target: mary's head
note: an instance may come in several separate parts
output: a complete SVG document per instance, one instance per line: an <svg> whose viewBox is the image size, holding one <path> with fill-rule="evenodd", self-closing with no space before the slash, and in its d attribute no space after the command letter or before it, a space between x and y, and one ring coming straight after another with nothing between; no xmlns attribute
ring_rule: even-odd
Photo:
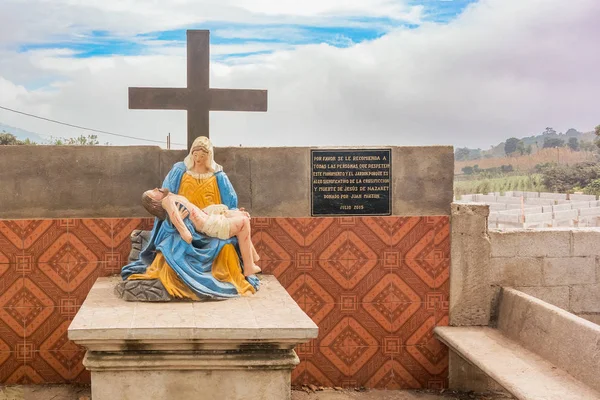
<svg viewBox="0 0 600 400"><path fill-rule="evenodd" d="M212 144L208 138L209 137L201 136L194 140L189 153L184 160L185 165L187 170L201 173L206 172L216 172L222 170L222 167L214 162L214 153Z"/></svg>

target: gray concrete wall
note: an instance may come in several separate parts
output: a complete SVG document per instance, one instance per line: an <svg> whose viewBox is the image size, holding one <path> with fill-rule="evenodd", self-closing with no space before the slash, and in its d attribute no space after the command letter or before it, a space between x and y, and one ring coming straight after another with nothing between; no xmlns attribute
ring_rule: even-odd
<svg viewBox="0 0 600 400"><path fill-rule="evenodd" d="M452 207L452 245L450 288L450 326L469 326L495 324L495 305L500 287L512 287L596 323L600 323L600 228L527 229L502 231L486 229L489 206L481 204L468 204L454 203Z"/></svg>
<svg viewBox="0 0 600 400"><path fill-rule="evenodd" d="M186 151L169 151L147 146L126 147L18 146L0 146L0 218L133 217L148 216L139 203L144 190L158 186L174 163L183 160ZM214 157L224 168L238 193L239 203L257 217L310 217L310 147L247 148L216 148ZM448 146L429 147L392 147L393 158L392 165L393 215L449 215L453 192L453 148Z"/></svg>
<svg viewBox="0 0 600 400"><path fill-rule="evenodd" d="M600 228L574 229L561 229L498 231L490 231L491 250L490 267L491 274L490 283L495 286L509 286L573 313L598 323L600 314Z"/></svg>

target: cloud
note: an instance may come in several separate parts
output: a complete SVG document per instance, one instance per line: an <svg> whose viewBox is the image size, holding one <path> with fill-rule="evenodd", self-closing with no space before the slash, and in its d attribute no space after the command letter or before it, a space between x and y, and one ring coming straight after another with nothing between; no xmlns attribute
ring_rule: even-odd
<svg viewBox="0 0 600 400"><path fill-rule="evenodd" d="M563 131L571 127L586 131L598 124L597 89L600 84L600 52L598 48L600 4L597 0L528 0L481 0L447 23L425 22L415 29L396 28L376 39L338 48L328 43L275 47L235 61L215 59L211 66L213 87L238 88L265 88L269 90L269 113L211 113L211 134L216 145L278 146L283 145L415 145L448 144L485 148L510 136L524 136L541 132L547 125ZM127 86L184 86L186 81L185 54L182 47L158 47L154 53L129 56L79 58L38 49L25 53L5 51L0 59L0 98L24 110L73 123L140 137L162 140L169 131L173 134L173 142L185 143L185 112L127 110ZM53 126L0 111L0 121L43 133L80 134L75 130ZM343 3L331 1L307 4L312 14L344 13L333 6ZM51 76L56 84L32 90L28 84L40 76ZM117 9L122 2L100 1L93 6L105 10L114 6L116 14L128 12ZM393 4L384 0L373 3L382 10ZM115 144L131 144L135 141L105 138ZM249 13L239 1L236 6L239 13ZM359 6L359 1L347 3L350 11ZM294 12L280 6L277 12L290 14ZM268 7L269 2L263 2L254 11ZM242 45L236 45L236 52L246 53ZM233 6L231 1L222 3L222 9Z"/></svg>

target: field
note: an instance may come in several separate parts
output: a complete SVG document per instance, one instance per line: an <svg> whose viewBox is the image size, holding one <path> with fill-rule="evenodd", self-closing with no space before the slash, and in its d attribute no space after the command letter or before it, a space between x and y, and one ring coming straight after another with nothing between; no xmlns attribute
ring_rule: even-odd
<svg viewBox="0 0 600 400"><path fill-rule="evenodd" d="M515 170L526 172L532 171L537 164L554 163L571 165L576 163L595 160L594 152L582 151L575 152L568 148L553 148L551 149L542 149L534 154L515 157L502 157L465 161L459 161L455 162L455 174L462 174L462 167L478 165L480 169L499 167L503 165L512 165Z"/></svg>
<svg viewBox="0 0 600 400"><path fill-rule="evenodd" d="M458 199L460 195L478 193L485 194L492 192L521 191L545 191L542 181L542 176L538 174L510 176L486 179L480 179L457 181L454 182L454 194Z"/></svg>

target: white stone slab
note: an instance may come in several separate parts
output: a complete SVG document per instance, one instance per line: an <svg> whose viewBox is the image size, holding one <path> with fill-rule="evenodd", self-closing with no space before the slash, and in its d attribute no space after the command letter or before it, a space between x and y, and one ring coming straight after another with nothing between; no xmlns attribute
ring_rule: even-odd
<svg viewBox="0 0 600 400"><path fill-rule="evenodd" d="M568 198L572 201L596 201L597 199L598 198L594 195L575 194L571 194Z"/></svg>
<svg viewBox="0 0 600 400"><path fill-rule="evenodd" d="M169 340L174 339L197 340L244 340L307 341L317 336L318 327L302 310L273 276L266 275L262 277L260 290L254 295L221 301L152 303L128 302L117 298L113 290L119 278L101 278L97 280L70 326L68 331L69 339L79 342L110 340L122 341L133 340Z"/></svg>
<svg viewBox="0 0 600 400"><path fill-rule="evenodd" d="M600 215L600 207L595 207L593 208L579 209L579 215L582 216L596 216Z"/></svg>
<svg viewBox="0 0 600 400"><path fill-rule="evenodd" d="M567 195L565 194L557 193L553 193L541 192L539 195L540 198L550 199L557 200L565 200L567 199Z"/></svg>

